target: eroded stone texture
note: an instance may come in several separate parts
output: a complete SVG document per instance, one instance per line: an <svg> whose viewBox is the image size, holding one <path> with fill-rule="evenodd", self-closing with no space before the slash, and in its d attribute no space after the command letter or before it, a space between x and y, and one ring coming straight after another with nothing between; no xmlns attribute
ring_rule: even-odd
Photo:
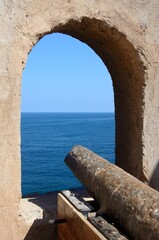
<svg viewBox="0 0 159 240"><path fill-rule="evenodd" d="M20 102L22 70L25 66L29 52L39 39L49 33L58 32L69 34L88 44L99 55L110 71L114 88L116 120L116 163L134 176L159 190L159 100L158 87L159 83L158 79L159 71L159 42L158 19L159 3L155 0L148 1L134 0L124 0L120 1L110 0L47 0L43 1L37 0L1 0L0 3L0 75L0 134L0 189L1 193L0 204L1 217L0 224L0 229L4 229L0 233L0 239L24 239L24 232L21 234L22 224L24 227L24 223L18 216L18 206L21 195L20 188L21 169L20 166Z"/></svg>

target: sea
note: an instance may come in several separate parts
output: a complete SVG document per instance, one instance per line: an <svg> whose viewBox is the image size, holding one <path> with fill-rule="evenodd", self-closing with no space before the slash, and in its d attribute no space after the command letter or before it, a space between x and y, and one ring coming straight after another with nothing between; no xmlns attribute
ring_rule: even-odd
<svg viewBox="0 0 159 240"><path fill-rule="evenodd" d="M111 162L114 163L115 133L114 113L21 113L21 148L22 170L22 195L25 196L29 194L37 193L42 194L47 192L58 191L66 189L77 188L82 186L81 184L65 164L64 159L73 146L77 145L81 145L87 148Z"/></svg>

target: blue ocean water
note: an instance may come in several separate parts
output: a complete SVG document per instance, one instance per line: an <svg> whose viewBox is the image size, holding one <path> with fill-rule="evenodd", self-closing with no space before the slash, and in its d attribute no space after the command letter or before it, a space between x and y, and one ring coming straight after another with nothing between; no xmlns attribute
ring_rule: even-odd
<svg viewBox="0 0 159 240"><path fill-rule="evenodd" d="M22 194L24 195L37 192L41 193L72 188L81 186L80 182L75 178L73 174L64 163L64 159L67 154L74 145L81 145L93 151L111 162L114 162L114 134L115 130L114 117L114 113L22 113L21 124L21 147L22 169Z"/></svg>

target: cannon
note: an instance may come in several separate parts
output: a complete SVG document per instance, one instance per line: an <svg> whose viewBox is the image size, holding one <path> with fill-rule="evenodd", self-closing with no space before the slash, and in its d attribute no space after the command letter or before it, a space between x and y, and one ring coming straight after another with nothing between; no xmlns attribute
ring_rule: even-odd
<svg viewBox="0 0 159 240"><path fill-rule="evenodd" d="M121 226L128 235L130 239L141 240L159 240L159 192L153 189L141 182L137 179L117 166L108 162L108 161L97 155L91 151L81 146L74 146L65 158L65 162L75 175L81 182L85 186L89 193L95 200L99 204L100 208L95 214L98 215L107 215Z"/></svg>

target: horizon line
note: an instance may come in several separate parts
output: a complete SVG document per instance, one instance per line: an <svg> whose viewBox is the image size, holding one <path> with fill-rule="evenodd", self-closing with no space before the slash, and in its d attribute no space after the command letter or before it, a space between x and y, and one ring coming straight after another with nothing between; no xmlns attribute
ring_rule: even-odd
<svg viewBox="0 0 159 240"><path fill-rule="evenodd" d="M102 112L104 111L98 112L85 112L87 111L81 112L82 111L76 112L70 112L72 111L68 112L70 111L66 112L65 111L63 112L50 112L52 111L48 112L42 112L34 111L36 112L30 111L24 111L20 113L116 113L114 111Z"/></svg>

